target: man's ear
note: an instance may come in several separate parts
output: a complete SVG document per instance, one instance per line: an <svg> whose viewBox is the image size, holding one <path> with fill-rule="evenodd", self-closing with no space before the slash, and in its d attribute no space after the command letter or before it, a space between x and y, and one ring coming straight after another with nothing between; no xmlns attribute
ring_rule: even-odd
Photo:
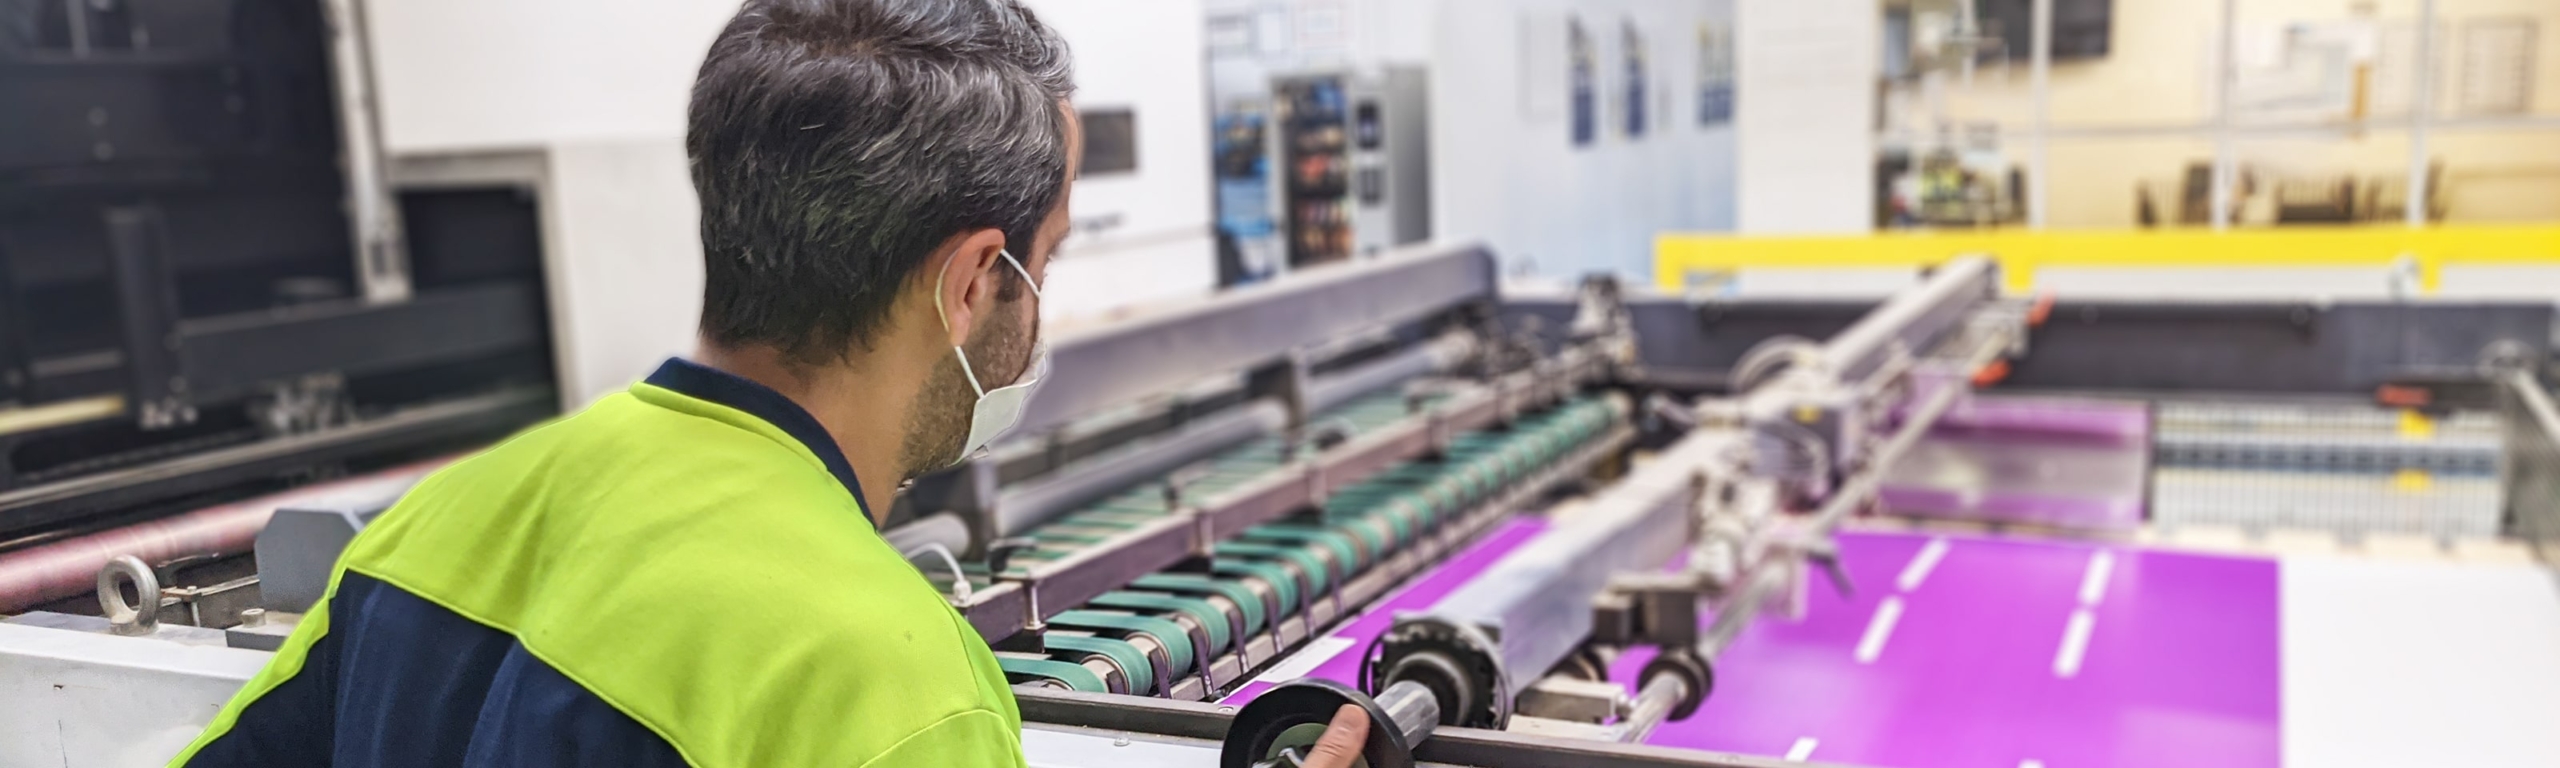
<svg viewBox="0 0 2560 768"><path fill-rule="evenodd" d="M949 241L943 255L926 265L939 275L937 287L943 322L936 325L945 329L949 346L961 346L969 338L978 320L996 304L997 288L1012 268L1001 263L1007 240L1001 230L989 228L960 233Z"/></svg>

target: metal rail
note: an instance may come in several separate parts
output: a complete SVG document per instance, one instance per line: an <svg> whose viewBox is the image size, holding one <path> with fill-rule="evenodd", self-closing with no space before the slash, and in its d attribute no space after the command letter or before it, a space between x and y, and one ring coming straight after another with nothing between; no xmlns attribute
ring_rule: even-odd
<svg viewBox="0 0 2560 768"><path fill-rule="evenodd" d="M1165 473L1229 446L1286 428L1287 411L1276 403L1257 402L1194 421L1159 437L1108 452L1051 472L1047 476L1003 490L995 503L996 537L1017 535L1089 501ZM1404 381L1446 370L1473 355L1477 344L1472 335L1459 334L1425 343L1407 351L1314 380L1307 389L1308 411L1319 412ZM966 540L945 543L955 551L965 550Z"/></svg>
<svg viewBox="0 0 2560 768"><path fill-rule="evenodd" d="M2504 392L2501 398L2508 429L2507 497L2509 524L2513 536L2533 542L2548 560L2554 553L2551 548L2560 544L2560 407L2529 369L2517 369L2501 375Z"/></svg>
<svg viewBox="0 0 2560 768"><path fill-rule="evenodd" d="M1049 378L1029 404L1019 427L1022 434L1039 433L1082 417L1158 395L1170 384L1248 369L1328 341L1427 319L1467 304L1496 299L1498 276L1491 253L1479 245L1427 251L1406 251L1355 264L1309 271L1291 279L1242 289L1138 320L1062 334L1055 342Z"/></svg>
<svg viewBox="0 0 2560 768"><path fill-rule="evenodd" d="M1500 766L1504 768L1791 768L1804 765L1774 759L1692 750L1545 737L1494 730L1440 727L1414 748L1413 758L1422 763L1451 766ZM1066 691L1016 689L1016 697L1024 722L1193 740L1212 745L1224 738L1234 717L1234 708L1199 702Z"/></svg>
<svg viewBox="0 0 2560 768"><path fill-rule="evenodd" d="M412 408L348 426L300 436L279 438L0 493L0 531L19 531L123 508L132 504L215 489L249 478L266 477L333 456L345 456L494 435L551 415L556 401L549 387L527 387Z"/></svg>
<svg viewBox="0 0 2560 768"><path fill-rule="evenodd" d="M1985 257L1960 258L1943 266L1917 288L1899 293L1823 345L1824 360L1829 370L1845 381L1861 380L1876 369L1897 347L1914 355L1927 349L1933 341L1959 325L1970 309L1999 296L1996 263Z"/></svg>

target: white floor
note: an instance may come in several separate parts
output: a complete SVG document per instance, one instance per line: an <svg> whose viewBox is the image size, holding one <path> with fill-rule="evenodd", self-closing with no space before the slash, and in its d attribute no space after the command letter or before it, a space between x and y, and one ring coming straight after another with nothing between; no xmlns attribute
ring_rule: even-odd
<svg viewBox="0 0 2560 768"><path fill-rule="evenodd" d="M2305 554L2285 556L2282 563L2283 752L2287 768L2337 768L2427 766L2550 768L2560 765L2560 582L2549 569L2525 563L2487 563Z"/></svg>

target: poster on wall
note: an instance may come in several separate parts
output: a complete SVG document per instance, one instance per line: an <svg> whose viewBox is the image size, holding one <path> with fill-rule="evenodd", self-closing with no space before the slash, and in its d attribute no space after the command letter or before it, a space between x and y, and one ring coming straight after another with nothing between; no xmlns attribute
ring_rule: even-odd
<svg viewBox="0 0 2560 768"><path fill-rule="evenodd" d="M1729 18L1703 21L1698 26L1699 123L1703 128L1729 124L1733 117L1735 89L1733 38Z"/></svg>
<svg viewBox="0 0 2560 768"><path fill-rule="evenodd" d="M1631 140L1640 139L1645 133L1648 122L1648 89L1647 85L1648 57L1644 38L1631 18L1622 21L1622 49L1624 57L1624 107L1623 124L1626 137Z"/></svg>
<svg viewBox="0 0 2560 768"><path fill-rule="evenodd" d="M1597 54L1593 40L1578 16L1568 18L1568 64L1570 68L1571 145L1578 147L1589 146L1597 137Z"/></svg>

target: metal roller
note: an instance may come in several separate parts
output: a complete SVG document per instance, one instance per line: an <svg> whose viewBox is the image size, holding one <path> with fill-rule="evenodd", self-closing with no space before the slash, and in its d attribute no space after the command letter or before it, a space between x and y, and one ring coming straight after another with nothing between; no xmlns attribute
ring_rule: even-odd
<svg viewBox="0 0 2560 768"><path fill-rule="evenodd" d="M1420 684L1407 682L1390 688L1374 699L1340 683L1317 678L1304 678L1272 688L1242 708L1231 723L1222 746L1220 768L1296 768L1311 751L1338 710L1347 703L1364 709L1372 723L1360 756L1370 768L1410 768L1415 765L1413 747L1429 737L1442 721L1436 698Z"/></svg>

